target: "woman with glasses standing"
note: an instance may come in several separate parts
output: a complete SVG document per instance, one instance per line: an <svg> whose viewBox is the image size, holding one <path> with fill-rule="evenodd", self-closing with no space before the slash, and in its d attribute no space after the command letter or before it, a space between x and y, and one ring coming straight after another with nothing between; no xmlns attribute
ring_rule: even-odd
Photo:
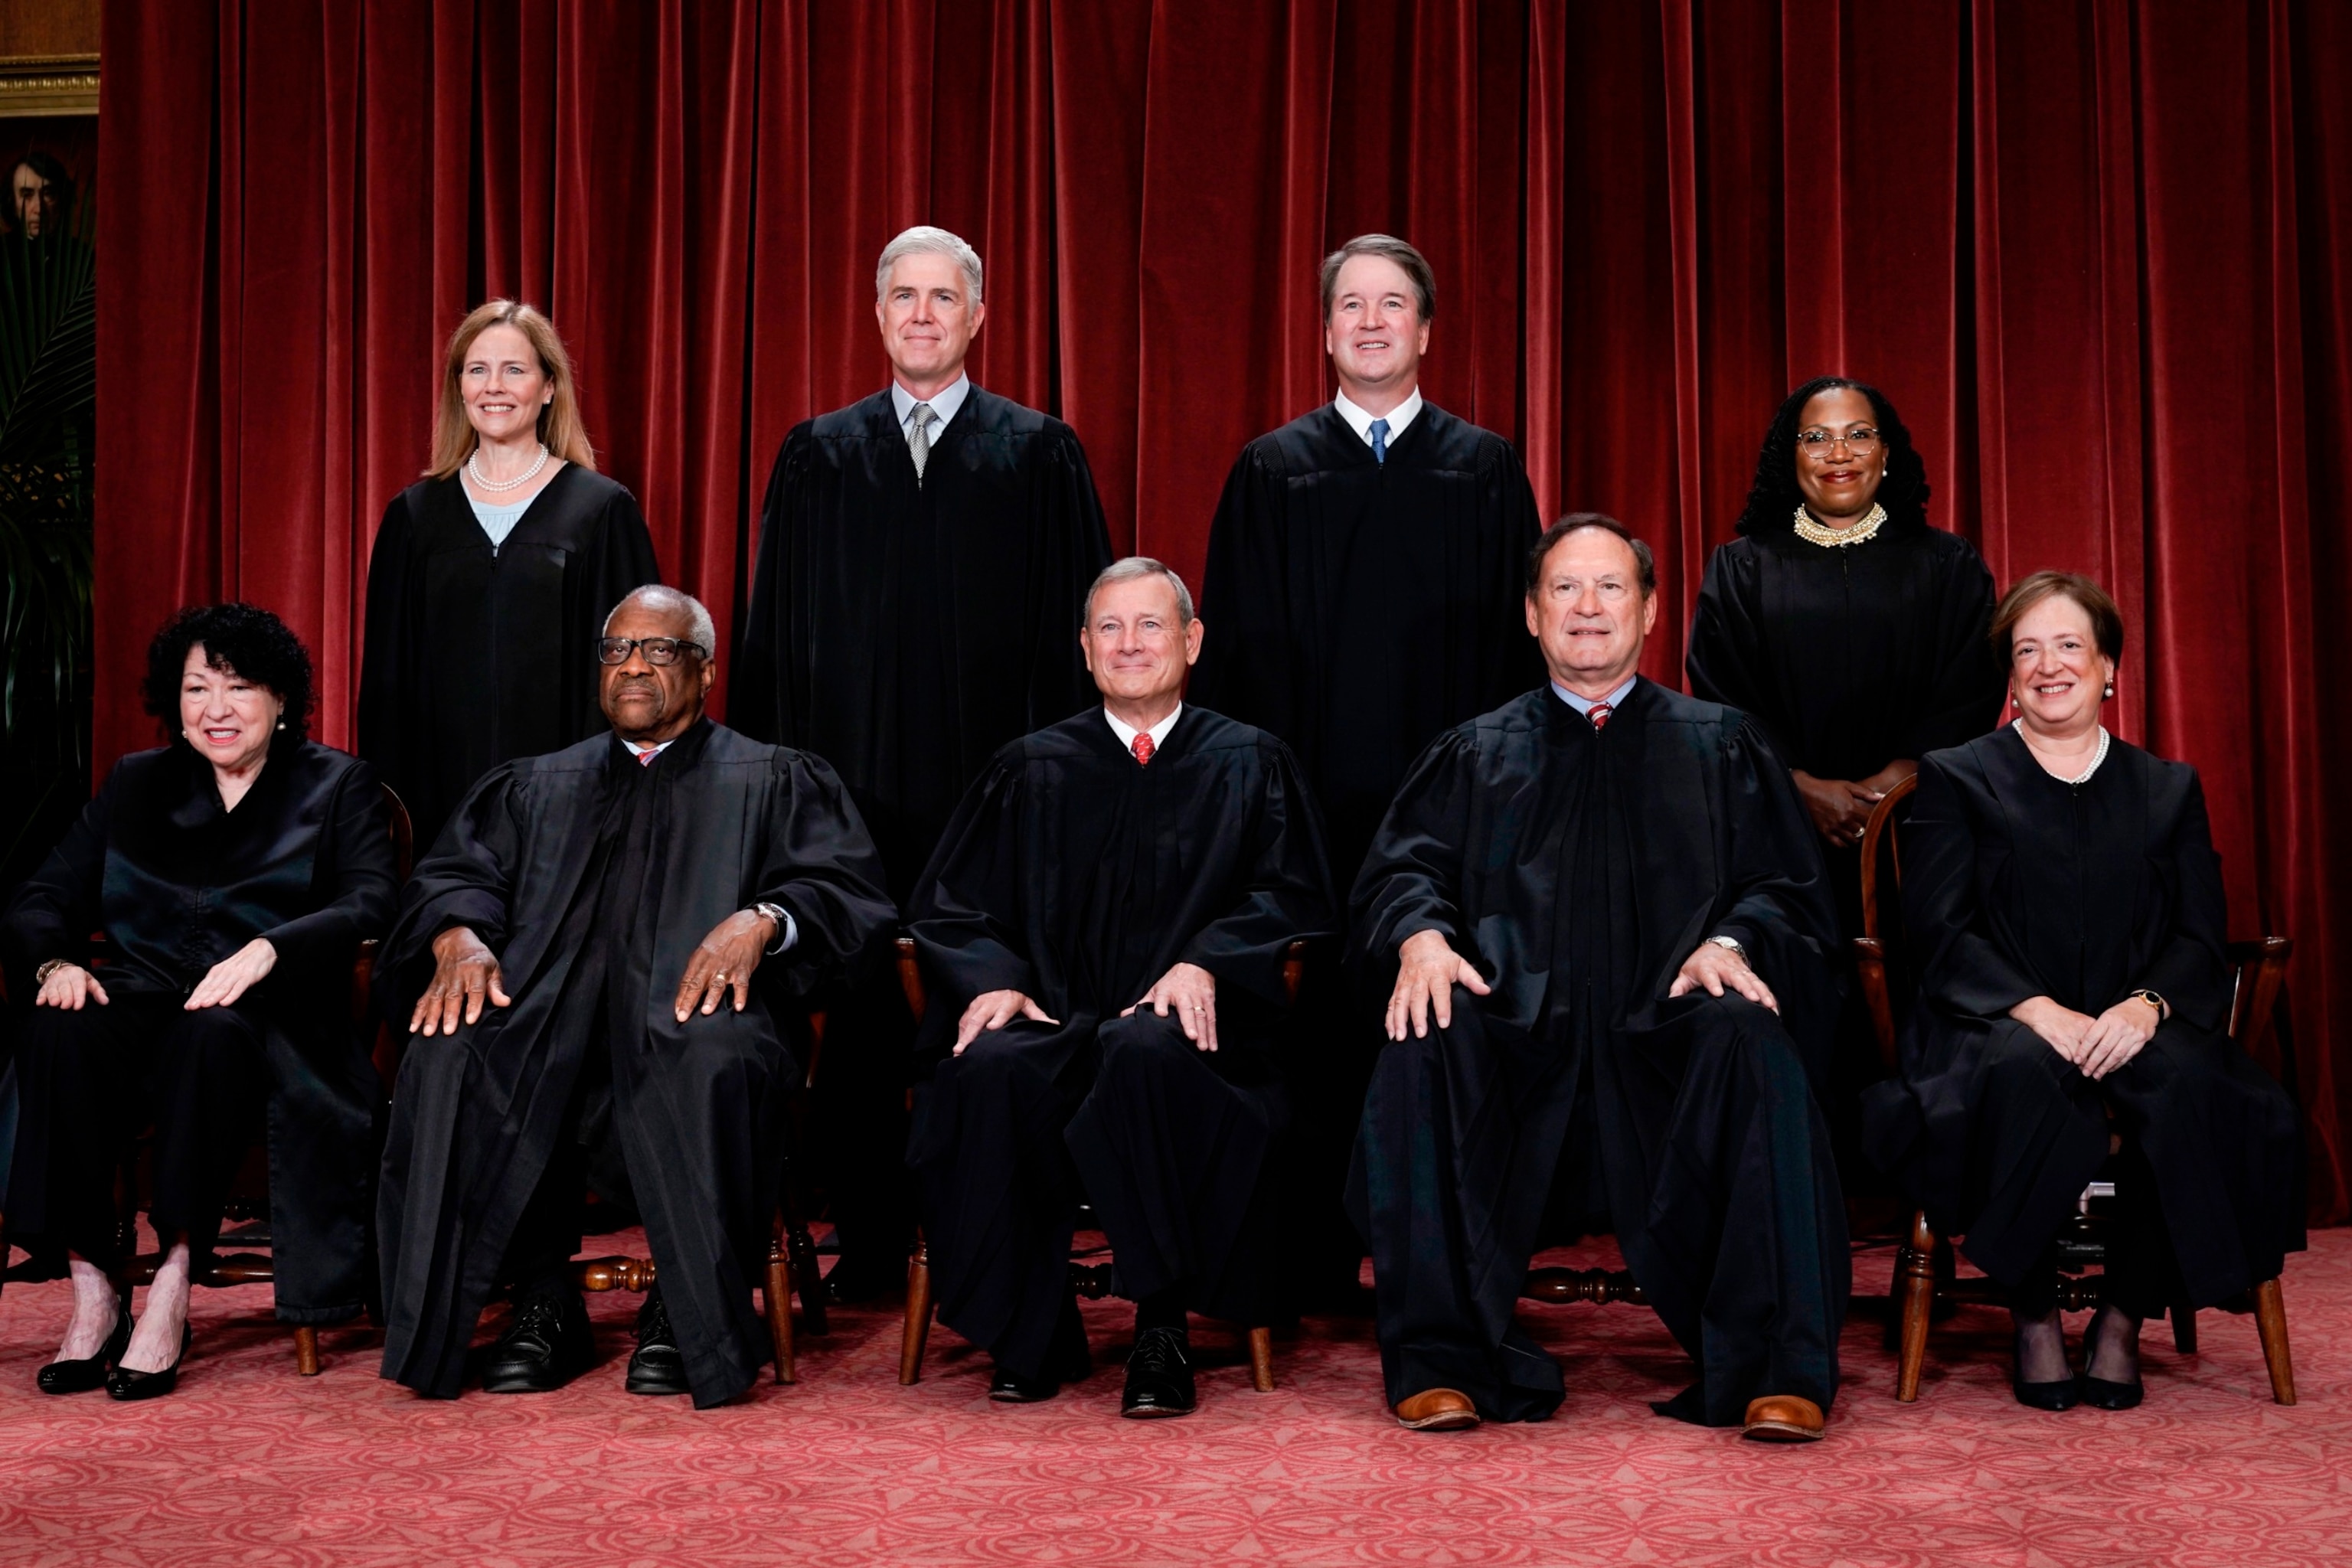
<svg viewBox="0 0 2352 1568"><path fill-rule="evenodd" d="M1990 574L1969 541L1928 524L1926 468L1895 405L1876 388L1841 377L1818 377L1792 391L1769 423L1737 533L1710 558L1694 617L1685 668L1694 695L1743 710L1762 727L1791 775L1822 843L1846 935L1860 932L1859 844L1873 806L1929 752L1959 744L1989 730L2000 712L2004 674L1985 639L1995 599ZM1882 1071L1866 1017L1856 1004L1841 1027L1827 1113L1849 1178L1857 1178L1855 1096Z"/></svg>
<svg viewBox="0 0 2352 1568"><path fill-rule="evenodd" d="M567 353L549 320L530 305L496 299L472 311L448 340L427 476L393 499L376 536L369 569L357 748L408 805L421 854L471 784L501 762L560 750L603 730L593 648L607 614L631 589L661 581L646 521L628 489L595 470Z"/></svg>

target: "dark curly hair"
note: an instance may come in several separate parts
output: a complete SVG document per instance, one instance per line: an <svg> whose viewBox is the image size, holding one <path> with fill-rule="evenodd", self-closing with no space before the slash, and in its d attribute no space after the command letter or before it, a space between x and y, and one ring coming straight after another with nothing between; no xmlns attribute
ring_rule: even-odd
<svg viewBox="0 0 2352 1568"><path fill-rule="evenodd" d="M1868 399L1886 452L1885 472L1876 498L1893 527L1924 526L1931 489L1922 460L1894 404L1876 387L1841 376L1821 376L1806 382L1791 392L1774 416L1765 435L1751 487L1736 529L1742 535L1790 531L1801 497L1796 479L1797 436L1805 405L1823 391L1846 388Z"/></svg>
<svg viewBox="0 0 2352 1568"><path fill-rule="evenodd" d="M211 668L233 672L269 690L284 703L281 720L286 738L297 742L305 739L313 694L313 667L306 648L293 632L271 612L244 602L184 608L160 629L150 645L143 692L145 709L157 720L166 740L178 738L179 692L188 651L200 643Z"/></svg>

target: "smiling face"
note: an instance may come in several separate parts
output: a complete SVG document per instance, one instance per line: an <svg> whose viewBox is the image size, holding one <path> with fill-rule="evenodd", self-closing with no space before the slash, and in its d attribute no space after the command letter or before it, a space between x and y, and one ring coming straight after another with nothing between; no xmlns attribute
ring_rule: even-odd
<svg viewBox="0 0 2352 1568"><path fill-rule="evenodd" d="M1401 401L1416 385L1419 364L1427 349L1431 326L1420 315L1417 294L1409 275L1396 262L1379 255L1358 255L1345 261L1335 279L1330 310L1326 324L1326 345L1342 390L1356 403Z"/></svg>
<svg viewBox="0 0 2352 1568"><path fill-rule="evenodd" d="M178 710L183 733L196 752L223 772L241 772L259 762L268 750L285 705L276 692L208 662L205 647L200 643L191 646L183 667Z"/></svg>
<svg viewBox="0 0 2352 1568"><path fill-rule="evenodd" d="M1657 616L1657 598L1642 591L1639 564L1629 543L1606 530L1587 527L1567 533L1551 547L1526 607L1527 629L1538 639L1552 680L1583 696L1597 699L1613 689L1637 668L1642 646Z"/></svg>
<svg viewBox="0 0 2352 1568"><path fill-rule="evenodd" d="M467 418L486 444L525 440L535 434L541 410L552 400L555 389L529 339L516 327L499 322L479 332L466 351L458 379Z"/></svg>
<svg viewBox="0 0 2352 1568"><path fill-rule="evenodd" d="M1156 709L1171 706L1201 649L1204 628L1198 619L1181 626L1174 588L1163 575L1154 574L1111 583L1094 594L1081 640L1087 668L1105 699L1133 708Z"/></svg>
<svg viewBox="0 0 2352 1568"><path fill-rule="evenodd" d="M707 694L715 678L716 667L709 658L681 649L677 661L666 667L650 664L641 648L632 648L624 664L600 667L600 702L604 714L621 738L643 744L658 744L681 735L701 716ZM691 639L695 630L692 616L686 609L654 609L632 598L625 601L608 620L604 637L635 639L660 637Z"/></svg>
<svg viewBox="0 0 2352 1568"><path fill-rule="evenodd" d="M2091 615L2064 593L2050 593L2036 603L2019 618L2011 630L2011 694L2030 727L2042 734L2063 735L2084 730L2096 721L2097 711L2115 672L2115 663L2098 649Z"/></svg>
<svg viewBox="0 0 2352 1568"><path fill-rule="evenodd" d="M1872 505L1885 476L1886 447L1877 437L1878 422L1868 397L1851 388L1832 387L1809 399L1801 414L1798 428L1800 438L1795 459L1797 483L1808 510L1818 519L1834 524L1864 515ZM1858 454L1844 437L1866 436L1868 450ZM1832 439L1809 447L1802 438L1807 432L1820 432Z"/></svg>
<svg viewBox="0 0 2352 1568"><path fill-rule="evenodd" d="M984 305L971 299L968 280L953 258L935 252L916 252L896 259L875 308L885 347L899 383L924 397L952 384L961 372L971 343L984 321Z"/></svg>

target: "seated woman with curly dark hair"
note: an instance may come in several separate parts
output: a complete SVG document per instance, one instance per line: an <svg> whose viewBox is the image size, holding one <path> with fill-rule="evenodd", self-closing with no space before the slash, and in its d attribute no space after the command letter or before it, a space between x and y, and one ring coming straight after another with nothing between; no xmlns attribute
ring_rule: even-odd
<svg viewBox="0 0 2352 1568"><path fill-rule="evenodd" d="M63 1346L37 1380L52 1394L105 1388L119 1400L169 1394L185 1349L191 1272L215 1241L236 1163L265 1123L271 1148L273 1252L278 1316L299 1324L340 1321L363 1310L374 1075L348 1009L348 977L356 945L389 927L398 893L386 805L372 767L306 738L313 671L304 647L275 615L245 604L184 610L152 642L144 700L171 738L164 747L122 757L84 814L7 909L0 931L11 964L32 969L38 988L18 1044L21 1123L7 1189L10 1238L39 1254L68 1256L76 1308ZM152 1218L163 1257L134 1331L115 1238L114 1175L127 1139L152 1128ZM104 965L89 968L92 931L105 936Z"/></svg>

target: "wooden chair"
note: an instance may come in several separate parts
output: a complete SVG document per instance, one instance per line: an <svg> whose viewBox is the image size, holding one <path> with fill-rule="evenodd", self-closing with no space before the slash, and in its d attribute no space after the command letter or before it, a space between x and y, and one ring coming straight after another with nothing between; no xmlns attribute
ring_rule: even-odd
<svg viewBox="0 0 2352 1568"><path fill-rule="evenodd" d="M124 1289L152 1283L163 1253L135 1254L136 1217L142 1204L146 1136L143 1132L133 1147L118 1179L118 1245L130 1259L115 1275ZM274 1283L273 1260L268 1253L247 1249L215 1253L191 1273L192 1286L210 1289ZM228 1218L245 1220L268 1211L267 1163L250 1155L231 1191L227 1210ZM350 1022L354 1029L365 1028L370 1015L373 969L378 942L372 939L360 942L352 959L349 994ZM405 884L413 866L414 834L411 818L398 795L387 784L382 786L399 882ZM296 1325L293 1334L297 1372L301 1376L317 1376L322 1369L316 1325ZM29 1263L0 1271L0 1282L33 1280L36 1266ZM92 934L93 965L103 968L105 940L101 932ZM381 1025L375 1054L380 1068L385 1049ZM247 1247L270 1246L265 1236L250 1238ZM5 1228L0 1228L0 1262L5 1262ZM222 1238L235 1246L239 1239L233 1231Z"/></svg>
<svg viewBox="0 0 2352 1568"><path fill-rule="evenodd" d="M1881 909L1881 862L1897 892L1902 873L1895 811L1916 788L1916 774L1890 789L1871 813L1862 846L1862 906L1864 933L1851 943L1872 1024L1887 1070L1899 1072L1898 1029L1894 1003L1902 954ZM1893 1293L1898 1310L1900 1354L1895 1397L1902 1402L1916 1401L1932 1313L1941 1302L2007 1306L2007 1291L1990 1279L1957 1275L1950 1238L1936 1234L1924 1210L1916 1210L1895 1260ZM2284 936L2229 943L2226 955L2237 973L2227 1034L2252 1053L2269 1030L2293 942ZM2062 1269L2058 1300L2064 1310L2082 1310L2099 1304L2101 1276L2082 1273L2083 1266L2103 1262L2105 1219L2092 1205L2114 1197L2114 1184L2101 1179L2085 1187L2075 1216L2058 1237ZM2247 1305L2226 1304L2226 1310L2252 1312L2276 1404L2297 1403L2280 1279L2274 1278L2252 1287ZM2176 1349L2192 1354L2198 1346L2194 1310L2178 1306L2170 1310Z"/></svg>
<svg viewBox="0 0 2352 1568"><path fill-rule="evenodd" d="M919 1380L933 1309L927 1241L919 1235L909 1266L898 1380L903 1387ZM897 963L909 1009L919 1025L925 1013L927 997L913 939L902 936L897 942ZM1275 1389L1271 1328L1258 1324L1246 1330L1254 1389L1261 1394ZM1068 1268L1073 1292L1086 1300L1100 1300L1111 1293L1115 1272L1110 1265L1087 1265L1073 1259ZM1287 950L1283 967L1283 981L1289 1001L1296 1003L1304 970L1306 942L1294 941Z"/></svg>

